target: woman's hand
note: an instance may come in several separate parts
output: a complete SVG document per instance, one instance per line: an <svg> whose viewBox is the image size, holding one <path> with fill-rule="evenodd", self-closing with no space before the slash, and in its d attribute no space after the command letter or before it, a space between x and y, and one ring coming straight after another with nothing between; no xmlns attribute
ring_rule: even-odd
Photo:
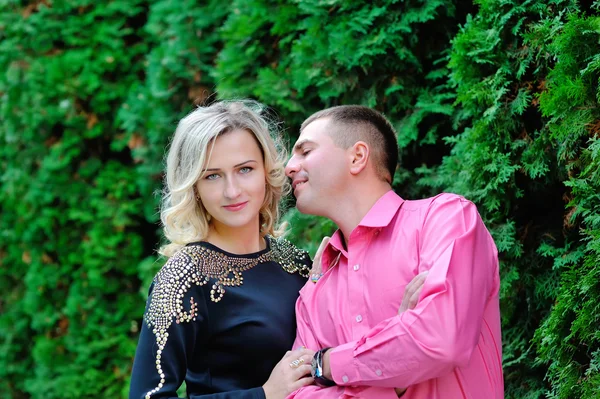
<svg viewBox="0 0 600 399"><path fill-rule="evenodd" d="M310 276L317 275L321 275L322 273L322 264L321 262L322 254L330 239L329 235L328 236L323 237L322 241L317 251L313 260L313 263L312 268L310 272Z"/></svg>
<svg viewBox="0 0 600 399"><path fill-rule="evenodd" d="M302 348L292 351L288 351L281 360L274 368L268 380L263 386L265 393L266 399L284 399L293 392L302 387L313 383L313 379L310 374L311 370L311 362L315 352L308 349Z"/></svg>

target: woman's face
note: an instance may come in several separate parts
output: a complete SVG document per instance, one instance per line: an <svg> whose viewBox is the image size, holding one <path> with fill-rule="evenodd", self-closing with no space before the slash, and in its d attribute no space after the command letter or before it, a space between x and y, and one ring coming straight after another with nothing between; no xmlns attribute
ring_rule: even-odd
<svg viewBox="0 0 600 399"><path fill-rule="evenodd" d="M245 130L234 130L217 137L211 152L211 143L206 156L210 158L204 174L197 183L196 188L205 210L212 216L211 224L216 228L242 228L254 225L259 230L259 212L265 198L266 188L266 181L263 157L259 146L253 134Z"/></svg>

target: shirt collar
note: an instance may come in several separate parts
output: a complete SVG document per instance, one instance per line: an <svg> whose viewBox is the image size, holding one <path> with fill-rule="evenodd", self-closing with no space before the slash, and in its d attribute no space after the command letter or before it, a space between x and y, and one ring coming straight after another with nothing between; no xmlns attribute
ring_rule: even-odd
<svg viewBox="0 0 600 399"><path fill-rule="evenodd" d="M388 225L396 214L400 206L403 204L404 200L391 189L377 201L363 218L358 226L369 227L373 228L384 227ZM341 231L339 229L334 232L323 253L322 258L323 272L329 269L340 251L346 257L348 256L343 244Z"/></svg>
<svg viewBox="0 0 600 399"><path fill-rule="evenodd" d="M330 255L334 256L333 257L337 256L337 252L341 252L345 255L347 255L342 240L342 235L340 230L339 229L334 232L334 233L330 239L326 247L324 252L331 250L334 253Z"/></svg>
<svg viewBox="0 0 600 399"><path fill-rule="evenodd" d="M393 190L390 190L380 198L371 208L363 218L359 224L359 226L370 227L386 227L391 221L404 201L401 197L396 194Z"/></svg>

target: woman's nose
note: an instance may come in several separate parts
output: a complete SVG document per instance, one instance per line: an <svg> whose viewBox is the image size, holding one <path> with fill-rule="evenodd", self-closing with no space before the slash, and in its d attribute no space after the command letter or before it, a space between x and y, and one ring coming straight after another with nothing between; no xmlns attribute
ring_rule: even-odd
<svg viewBox="0 0 600 399"><path fill-rule="evenodd" d="M238 197L241 193L241 189L237 181L233 178L228 178L227 181L224 194L226 198L230 199L234 199Z"/></svg>

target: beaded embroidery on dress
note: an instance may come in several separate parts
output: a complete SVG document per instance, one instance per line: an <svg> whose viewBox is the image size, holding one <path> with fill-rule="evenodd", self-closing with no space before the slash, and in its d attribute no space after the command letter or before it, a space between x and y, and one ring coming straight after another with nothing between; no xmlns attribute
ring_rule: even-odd
<svg viewBox="0 0 600 399"><path fill-rule="evenodd" d="M150 296L150 302L144 320L155 336L158 348L156 358L157 371L160 377L160 382L158 386L146 394L147 399L160 390L165 382L165 377L162 369L161 354L167 342L168 336L167 330L174 321L178 324L185 322L195 321L197 316L197 305L194 298L190 297L189 311L184 308L183 299L190 288L195 285L202 286L214 280L210 292L210 299L214 302L219 302L225 293L225 286L241 286L243 282L243 272L261 263L272 261L276 262L288 273L297 273L304 277L308 277L310 271L308 253L298 248L286 239L266 236L271 249L257 257L233 257L212 249L198 245L184 247L168 260L153 280L154 286Z"/></svg>

